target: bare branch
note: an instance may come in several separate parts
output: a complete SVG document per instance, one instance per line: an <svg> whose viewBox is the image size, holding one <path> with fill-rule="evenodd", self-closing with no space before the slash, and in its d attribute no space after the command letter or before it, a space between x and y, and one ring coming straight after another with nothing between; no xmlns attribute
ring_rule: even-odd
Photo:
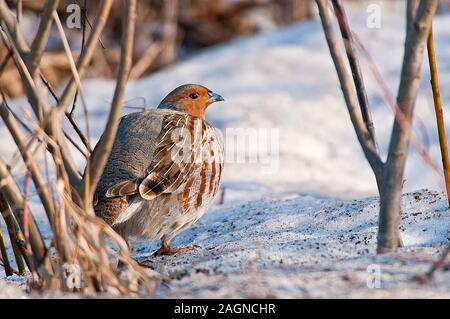
<svg viewBox="0 0 450 319"><path fill-rule="evenodd" d="M40 73L40 77L44 85L48 90L49 92L57 103L59 102L59 97L57 95L55 90L46 78L42 73Z"/></svg>
<svg viewBox="0 0 450 319"><path fill-rule="evenodd" d="M75 120L72 113L68 112L65 112L65 115L68 120L84 145L88 151L89 154L92 153L92 148L89 141L83 133L78 125ZM56 93L54 89L44 76L43 74L40 74L41 79L44 84L45 85L56 102L57 103L59 103L59 98ZM81 150L79 146L72 140L66 132L64 132L64 134L71 143L72 144L81 152L85 158L86 156L85 152Z"/></svg>
<svg viewBox="0 0 450 319"><path fill-rule="evenodd" d="M71 144L75 147L82 156L86 159L88 158L88 154L80 147L70 135L64 131L64 135L70 143Z"/></svg>
<svg viewBox="0 0 450 319"><path fill-rule="evenodd" d="M0 76L1 76L7 65L9 61L12 56L13 53L12 50L9 49L7 54L4 58L2 62L0 64Z"/></svg>
<svg viewBox="0 0 450 319"><path fill-rule="evenodd" d="M406 15L406 32L408 32L408 29L413 25L416 13L417 3L417 1L415 0L407 0Z"/></svg>
<svg viewBox="0 0 450 319"><path fill-rule="evenodd" d="M19 224L23 231L22 219L23 221L23 199L19 190L5 163L0 159L0 190L10 205L14 215ZM47 251L41 234L40 233L34 218L30 218L30 222L29 226L30 232L30 241L32 248L33 252L33 256L36 258L37 264L41 263L45 257Z"/></svg>
<svg viewBox="0 0 450 319"><path fill-rule="evenodd" d="M444 177L447 194L447 198L450 208L450 169L447 140L446 137L444 120L439 89L438 73L436 64L436 60L434 46L433 31L432 24L430 27L430 31L427 42L427 50L430 70L431 78L431 84L436 117L440 145L441 155L444 173Z"/></svg>
<svg viewBox="0 0 450 319"><path fill-rule="evenodd" d="M162 51L164 46L163 41L159 41L155 42L152 42L141 57L133 67L130 74L130 80L135 80L140 78L151 66Z"/></svg>
<svg viewBox="0 0 450 319"><path fill-rule="evenodd" d="M54 11L53 17L55 21L57 27L67 55L73 76L77 84L78 89L76 92L75 98L79 93L82 103L84 111L85 109L86 127L86 136L84 136L76 123L73 118L72 113L74 109L73 107L70 113L65 112L66 116L69 120L79 136L83 143L91 154L91 148L89 144L88 139L90 135L89 130L89 125L87 115L87 109L85 100L83 94L81 90L81 80L76 67L69 45L67 38L64 32L62 24L57 13Z"/></svg>
<svg viewBox="0 0 450 319"><path fill-rule="evenodd" d="M25 138L23 134L13 116L2 101L0 104L0 115L3 119L16 144L20 151L24 162L25 162L31 173L33 181L35 185L42 203L44 207L51 224L53 221L53 217L55 210L52 199L52 197L45 184L45 181L41 174L39 169L30 151L27 150L26 145Z"/></svg>
<svg viewBox="0 0 450 319"><path fill-rule="evenodd" d="M26 247L27 253L29 256L33 256L33 253L32 248L30 242L30 215L28 207L29 179L30 181L30 172L28 169L27 171L24 184L24 191L23 214L23 218L22 222L23 226L23 232L25 239L26 243ZM30 269L32 273L32 278L31 276L32 282L37 276L38 278L37 272L37 268L33 265Z"/></svg>
<svg viewBox="0 0 450 319"><path fill-rule="evenodd" d="M29 269L32 269L32 266L27 254L23 254L24 248L24 239L23 235L18 226L13 216L10 208L3 193L0 190L0 210L8 231L10 240L17 266L19 275L25 275L26 271L25 266L23 262L24 258Z"/></svg>
<svg viewBox="0 0 450 319"><path fill-rule="evenodd" d="M79 58L77 65L78 74L81 79L85 72L86 67L88 66L94 52L97 42L106 23L107 18L109 14L113 1L111 0L102 0L99 10L97 14L97 19L89 36L87 40L83 51ZM69 82L63 93L58 108L65 110L72 99L74 95L77 90L77 83L74 77L72 77Z"/></svg>
<svg viewBox="0 0 450 319"><path fill-rule="evenodd" d="M125 88L129 75L132 63L132 58L134 38L136 9L136 0L126 0L126 16L124 20L122 33L121 54L117 77L117 82L115 91L107 124L104 132L93 153L89 171L89 175L90 182L83 187L88 187L90 200L92 199L96 186L100 178L110 153L119 123L125 90ZM85 193L88 190L84 189Z"/></svg>
<svg viewBox="0 0 450 319"><path fill-rule="evenodd" d="M444 266L447 258L450 254L450 246L447 246L447 247L439 258L439 259L434 262L429 270L424 274L417 276L415 279L419 281L420 283L425 284L429 282L433 277L436 271L440 268Z"/></svg>
<svg viewBox="0 0 450 319"><path fill-rule="evenodd" d="M40 120L43 118L43 110L42 99L39 97L37 88L32 76L31 76L20 52L17 41L16 43L9 29L6 29L5 32L10 44L10 49L12 50L14 59L19 73L22 80L28 100L37 118ZM4 42L7 43L3 33L0 34Z"/></svg>
<svg viewBox="0 0 450 319"><path fill-rule="evenodd" d="M75 120L72 114L68 112L65 112L66 117L69 121L73 128L88 151L89 155L90 154L92 153L92 149L90 144L88 140L82 132Z"/></svg>
<svg viewBox="0 0 450 319"><path fill-rule="evenodd" d="M178 25L177 20L179 1L177 0L173 0L169 1L165 1L164 6L163 13L164 17L163 30L164 36L162 40L163 44L163 50L161 54L161 60L163 64L168 64L176 60L177 56L176 51L177 29Z"/></svg>
<svg viewBox="0 0 450 319"><path fill-rule="evenodd" d="M352 32L349 26L347 16L340 0L332 0L334 9L339 25L349 63L352 73L359 104L364 122L369 133L373 144L376 150L378 149L374 127L371 114L369 107L367 95L362 74L361 69L356 51Z"/></svg>
<svg viewBox="0 0 450 319"><path fill-rule="evenodd" d="M72 53L69 45L68 40L64 32L64 30L62 24L56 11L53 11L52 17L55 22L57 28L65 51L73 77L76 83L77 88L80 88L81 84L81 79L78 72Z"/></svg>
<svg viewBox="0 0 450 319"><path fill-rule="evenodd" d="M367 129L361 116L358 110L358 103L354 94L353 89L352 81L337 43L338 43L336 35L333 30L332 21L331 23L326 0L316 0L318 6L323 28L328 45L339 79L349 115L359 142L370 165L375 175L379 187L380 187L383 163L372 141L370 133Z"/></svg>
<svg viewBox="0 0 450 319"><path fill-rule="evenodd" d="M32 43L30 53L26 60L31 74L34 75L39 65L46 46L51 29L53 19L52 15L55 11L58 5L59 0L48 0L48 1L44 9L36 35L36 36Z"/></svg>
<svg viewBox="0 0 450 319"><path fill-rule="evenodd" d="M42 106L46 99L41 91L36 84L18 51L18 49L8 30L5 30L9 38L18 70L21 76L22 82L24 84L27 97L37 118L42 121L45 109L49 109L48 105ZM46 129L47 134L54 140L58 140L66 170L72 185L77 187L80 180L80 175L77 171L66 142L63 138L63 134L59 135L51 129L58 128L58 125L49 125ZM55 153L50 144L49 151Z"/></svg>
<svg viewBox="0 0 450 319"><path fill-rule="evenodd" d="M353 34L356 43L363 54L363 56L367 59L369 63L369 67L372 73L382 92L387 103L391 108L396 118L400 125L406 129L409 125L408 121L400 110L398 105L379 69L370 53L356 34ZM414 133L414 131L411 131L411 142L414 147L416 151L422 158L425 163L429 165L432 170L440 177L442 176L443 172L438 163L437 164L430 155L425 147L421 143L418 137Z"/></svg>
<svg viewBox="0 0 450 319"><path fill-rule="evenodd" d="M16 11L16 18L19 25L22 20L23 10L23 1L21 0L17 0Z"/></svg>
<svg viewBox="0 0 450 319"><path fill-rule="evenodd" d="M2 259L3 264L5 271L6 276L10 276L13 275L14 271L10 263L5 243L4 244L3 233L1 227L0 228L0 251Z"/></svg>
<svg viewBox="0 0 450 319"><path fill-rule="evenodd" d="M82 10L81 16L82 24L82 31L81 50L81 54L82 54L84 49L86 38L86 26L87 14L86 1L88 0L84 0ZM74 97L71 110L70 109L70 114L74 114L73 113L75 109L78 96L78 90L77 90ZM88 134L87 134L88 136L90 135Z"/></svg>
<svg viewBox="0 0 450 319"><path fill-rule="evenodd" d="M4 23L6 28L11 34L14 41L17 45L21 55L27 53L29 49L25 39L23 35L20 31L19 26L17 21L12 14L5 1L6 0L0 0L0 21Z"/></svg>

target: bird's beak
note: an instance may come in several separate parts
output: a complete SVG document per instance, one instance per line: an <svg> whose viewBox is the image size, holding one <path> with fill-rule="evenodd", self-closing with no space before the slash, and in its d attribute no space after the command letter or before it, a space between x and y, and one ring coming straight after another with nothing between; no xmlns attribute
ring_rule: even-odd
<svg viewBox="0 0 450 319"><path fill-rule="evenodd" d="M210 104L211 103L217 102L224 101L224 98L220 95L216 93L211 92L209 95L210 97L209 102L210 100Z"/></svg>

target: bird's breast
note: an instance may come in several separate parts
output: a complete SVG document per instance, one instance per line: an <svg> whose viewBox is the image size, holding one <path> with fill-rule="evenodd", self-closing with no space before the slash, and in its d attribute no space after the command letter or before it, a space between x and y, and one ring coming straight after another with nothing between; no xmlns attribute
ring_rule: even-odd
<svg viewBox="0 0 450 319"><path fill-rule="evenodd" d="M219 189L223 165L224 152L222 140L220 133L206 122L202 127L200 135L195 138L197 141L193 150L196 154L192 157L194 161L195 171L179 191L177 195L181 214L186 214L197 211L203 211L209 207L213 200Z"/></svg>

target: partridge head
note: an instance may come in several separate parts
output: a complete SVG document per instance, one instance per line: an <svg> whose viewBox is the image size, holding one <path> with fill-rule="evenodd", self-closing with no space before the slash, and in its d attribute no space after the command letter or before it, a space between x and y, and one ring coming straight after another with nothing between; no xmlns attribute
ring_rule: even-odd
<svg viewBox="0 0 450 319"><path fill-rule="evenodd" d="M194 116L204 119L206 110L209 105L215 102L224 101L221 95L215 93L203 86L192 84L186 84L175 89L166 96L161 102L158 107L160 109L169 109L187 113Z"/></svg>

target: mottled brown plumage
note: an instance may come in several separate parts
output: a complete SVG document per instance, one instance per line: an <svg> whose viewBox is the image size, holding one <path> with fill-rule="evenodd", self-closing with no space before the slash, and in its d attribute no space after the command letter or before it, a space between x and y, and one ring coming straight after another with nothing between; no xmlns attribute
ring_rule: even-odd
<svg viewBox="0 0 450 319"><path fill-rule="evenodd" d="M126 238L133 237L163 240L158 254L169 254L188 250L193 247L175 249L170 247L169 243L172 238L199 219L211 204L218 190L223 166L223 147L220 134L204 118L206 109L212 102L223 101L222 97L199 85L183 85L170 93L160 104L157 109L134 113L124 116L121 120L111 153L96 191L95 212Z"/></svg>

